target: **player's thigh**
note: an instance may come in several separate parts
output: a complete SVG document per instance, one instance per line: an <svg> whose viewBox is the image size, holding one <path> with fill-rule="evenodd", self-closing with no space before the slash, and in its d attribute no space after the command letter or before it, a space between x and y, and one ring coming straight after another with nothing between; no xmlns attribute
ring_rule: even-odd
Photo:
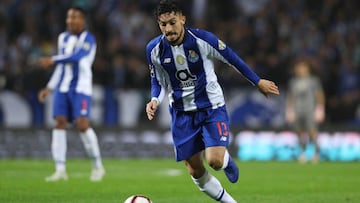
<svg viewBox="0 0 360 203"><path fill-rule="evenodd" d="M71 104L69 102L67 93L61 93L58 91L54 91L53 96L53 116L56 120L57 117L68 117L70 113L70 106Z"/></svg>
<svg viewBox="0 0 360 203"><path fill-rule="evenodd" d="M201 134L201 126L194 125L193 118L195 114L194 112L185 112L177 111L174 109L170 109L172 116L171 130L172 132L173 142L175 147L176 161L188 160L189 159L199 152L203 151L205 148Z"/></svg>

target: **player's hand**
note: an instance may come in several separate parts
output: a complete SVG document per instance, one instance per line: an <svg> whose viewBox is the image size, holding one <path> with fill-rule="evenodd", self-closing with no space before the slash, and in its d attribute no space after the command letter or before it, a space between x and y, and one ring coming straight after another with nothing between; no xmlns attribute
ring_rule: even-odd
<svg viewBox="0 0 360 203"><path fill-rule="evenodd" d="M286 122L290 124L294 123L295 119L295 113L293 109L287 108L286 107L285 116Z"/></svg>
<svg viewBox="0 0 360 203"><path fill-rule="evenodd" d="M269 94L273 94L278 95L280 94L278 87L273 81L266 80L264 79L260 79L260 80L257 85L260 92L263 94L264 94L267 98Z"/></svg>
<svg viewBox="0 0 360 203"><path fill-rule="evenodd" d="M53 59L50 57L40 57L38 60L38 65L43 68L45 69L53 65L54 63Z"/></svg>
<svg viewBox="0 0 360 203"><path fill-rule="evenodd" d="M158 102L155 100L151 100L148 104L147 102L146 108L146 112L149 120L152 120L154 118L155 114L156 110L157 112Z"/></svg>
<svg viewBox="0 0 360 203"><path fill-rule="evenodd" d="M38 100L42 103L44 102L46 97L50 94L51 90L49 88L45 88L41 90L40 91L38 95Z"/></svg>
<svg viewBox="0 0 360 203"><path fill-rule="evenodd" d="M316 122L318 123L322 123L325 119L325 113L324 106L322 105L317 105L314 112L314 117Z"/></svg>

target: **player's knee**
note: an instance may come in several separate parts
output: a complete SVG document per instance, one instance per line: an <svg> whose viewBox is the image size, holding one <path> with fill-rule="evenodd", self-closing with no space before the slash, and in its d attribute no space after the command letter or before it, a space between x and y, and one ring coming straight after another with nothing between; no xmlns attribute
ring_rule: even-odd
<svg viewBox="0 0 360 203"><path fill-rule="evenodd" d="M77 127L78 131L83 132L85 132L89 127L85 125L77 125Z"/></svg>
<svg viewBox="0 0 360 203"><path fill-rule="evenodd" d="M207 161L210 167L214 169L215 170L220 170L222 167L223 163L223 159L217 158L210 158L212 159L208 159Z"/></svg>
<svg viewBox="0 0 360 203"><path fill-rule="evenodd" d="M59 116L60 117L56 117L55 120L56 121L55 128L60 129L66 129L67 125L67 119L65 117Z"/></svg>
<svg viewBox="0 0 360 203"><path fill-rule="evenodd" d="M77 120L76 122L76 126L79 131L81 132L85 132L90 126L88 121L86 120L80 119L82 120Z"/></svg>
<svg viewBox="0 0 360 203"><path fill-rule="evenodd" d="M185 162L185 164L187 168L189 173L192 177L197 178L201 177L205 172L205 170L206 170L204 166L200 164L201 165L196 165L195 167L191 165L187 162Z"/></svg>

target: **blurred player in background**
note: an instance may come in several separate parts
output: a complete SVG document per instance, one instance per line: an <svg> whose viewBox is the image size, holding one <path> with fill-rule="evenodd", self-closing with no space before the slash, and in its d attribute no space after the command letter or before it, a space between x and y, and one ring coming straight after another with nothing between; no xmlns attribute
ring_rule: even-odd
<svg viewBox="0 0 360 203"><path fill-rule="evenodd" d="M303 136L306 132L315 146L315 153L312 160L316 164L319 159L319 146L317 141L318 127L318 123L322 122L325 116L324 109L325 100L322 86L320 80L312 74L310 64L304 61L300 61L294 64L294 77L289 82L286 103L286 118L287 122L293 125L294 129L299 137L301 151L298 158L298 162L305 163L307 160L305 153L307 141Z"/></svg>
<svg viewBox="0 0 360 203"><path fill-rule="evenodd" d="M74 121L77 128L80 132L80 136L87 153L93 160L93 168L91 173L90 180L95 181L101 181L105 173L101 158L97 137L93 129L91 128L89 118L92 99L92 66L96 52L96 41L92 33L86 30L86 18L84 10L78 7L73 7L68 9L66 21L67 26L67 30L59 35L58 40L58 55L47 57L41 57L38 64L45 69L55 64L55 69L46 87L39 92L39 101L44 102L46 96L53 92L53 115L56 122L55 127L52 132L52 139L51 150L56 166L56 171L51 176L46 177L46 181L52 181L67 180L68 178L66 171L66 151L67 147L66 138L66 130L68 122Z"/></svg>
<svg viewBox="0 0 360 203"><path fill-rule="evenodd" d="M229 144L230 133L228 116L226 111L223 93L214 70L213 58L221 61L233 67L243 75L264 94L279 94L278 87L271 81L260 79L243 60L212 33L199 29L185 28L185 22L186 18L178 2L173 0L162 0L157 7L155 14L162 35L155 38L148 43L146 51L151 73L151 101L145 106L149 121L153 119L158 107L164 96L165 92L169 91L170 111L172 118L171 127L176 154L176 161L184 161L195 184L205 193L215 200L225 203L237 202L224 189L219 181L206 170L203 163L203 152L205 149L205 157L208 164L215 170L223 169L230 182L234 183L238 181L239 170L235 162L229 154L227 148Z"/></svg>

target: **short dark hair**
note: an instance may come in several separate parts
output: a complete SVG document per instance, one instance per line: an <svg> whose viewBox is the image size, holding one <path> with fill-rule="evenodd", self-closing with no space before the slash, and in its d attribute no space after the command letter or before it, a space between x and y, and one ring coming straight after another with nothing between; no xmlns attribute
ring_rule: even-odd
<svg viewBox="0 0 360 203"><path fill-rule="evenodd" d="M68 10L73 9L80 12L83 16L86 20L87 14L87 13L85 9L81 7L77 6L72 6L69 8L70 9Z"/></svg>
<svg viewBox="0 0 360 203"><path fill-rule="evenodd" d="M178 13L176 12L183 13L183 9L181 5L178 0L161 0L156 9L154 13L154 16L157 18L161 15L165 13L169 13L173 12Z"/></svg>

